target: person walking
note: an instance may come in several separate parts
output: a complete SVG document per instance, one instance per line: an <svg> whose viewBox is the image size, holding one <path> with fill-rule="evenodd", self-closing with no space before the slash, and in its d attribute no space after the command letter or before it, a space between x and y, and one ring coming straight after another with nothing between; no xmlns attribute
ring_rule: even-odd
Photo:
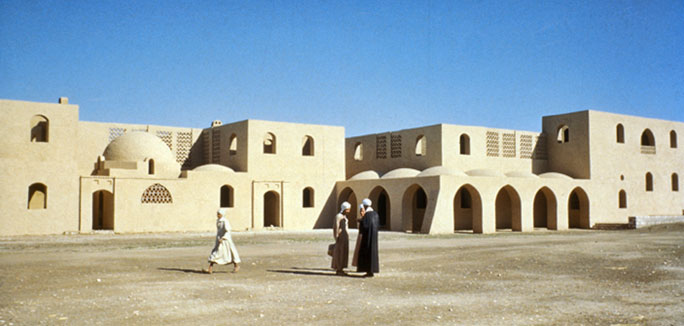
<svg viewBox="0 0 684 326"><path fill-rule="evenodd" d="M222 208L217 211L217 223L216 221L217 232L215 245L211 252L208 261L210 264L207 271L208 274L212 274L214 264L224 265L225 264L234 264L234 273L239 271L239 264L241 261L235 245L232 240L231 231L231 226L226 217L226 210Z"/></svg>

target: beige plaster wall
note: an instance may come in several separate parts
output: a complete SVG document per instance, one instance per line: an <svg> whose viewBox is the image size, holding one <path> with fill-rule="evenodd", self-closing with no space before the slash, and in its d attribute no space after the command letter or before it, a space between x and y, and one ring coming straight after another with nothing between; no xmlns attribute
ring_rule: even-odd
<svg viewBox="0 0 684 326"><path fill-rule="evenodd" d="M578 112L551 116L546 116L542 118L542 131L547 135L548 157L548 171L562 173L574 178L583 179L587 179L591 178L591 170L589 116L589 111L582 111ZM558 128L564 125L568 126L570 131L570 140L566 143L561 143L557 142Z"/></svg>

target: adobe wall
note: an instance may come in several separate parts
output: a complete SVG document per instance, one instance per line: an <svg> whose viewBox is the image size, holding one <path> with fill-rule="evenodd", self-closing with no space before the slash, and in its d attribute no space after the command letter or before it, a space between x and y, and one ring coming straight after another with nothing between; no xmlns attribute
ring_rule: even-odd
<svg viewBox="0 0 684 326"><path fill-rule="evenodd" d="M589 111L582 111L573 113L559 115L545 116L542 119L542 131L547 135L548 163L548 171L563 173L571 177L579 179L588 179L592 178L591 171L589 116ZM563 142L561 129L564 125L568 128L569 140Z"/></svg>

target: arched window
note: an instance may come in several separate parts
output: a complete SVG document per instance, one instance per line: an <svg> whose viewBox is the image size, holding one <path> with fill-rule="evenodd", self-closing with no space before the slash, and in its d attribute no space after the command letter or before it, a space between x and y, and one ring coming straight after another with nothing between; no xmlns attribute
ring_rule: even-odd
<svg viewBox="0 0 684 326"><path fill-rule="evenodd" d="M677 148L677 135L675 131L673 129L670 133L670 147L673 148Z"/></svg>
<svg viewBox="0 0 684 326"><path fill-rule="evenodd" d="M150 175L154 175L155 173L155 164L154 159L149 159L148 162L148 174Z"/></svg>
<svg viewBox="0 0 684 326"><path fill-rule="evenodd" d="M303 138L302 153L303 156L314 156L314 140L310 135L309 137L308 135Z"/></svg>
<svg viewBox="0 0 684 326"><path fill-rule="evenodd" d="M470 155L470 140L468 135L463 133L460 137L460 142L459 140L460 146L460 154L463 155Z"/></svg>
<svg viewBox="0 0 684 326"><path fill-rule="evenodd" d="M426 155L426 137L423 135L419 135L416 140L415 151L416 156L422 156Z"/></svg>
<svg viewBox="0 0 684 326"><path fill-rule="evenodd" d="M354 147L354 160L359 161L361 161L363 158L363 144L359 142L360 143L356 143Z"/></svg>
<svg viewBox="0 0 684 326"><path fill-rule="evenodd" d="M28 201L27 208L32 210L35 209L43 209L47 208L47 189L46 185L39 183L35 183L29 186L28 193Z"/></svg>
<svg viewBox="0 0 684 326"><path fill-rule="evenodd" d="M303 189L303 207L314 207L314 190L310 187L308 187Z"/></svg>
<svg viewBox="0 0 684 326"><path fill-rule="evenodd" d="M220 207L234 207L234 200L233 189L231 186L227 185L223 185L220 189Z"/></svg>
<svg viewBox="0 0 684 326"><path fill-rule="evenodd" d="M641 137L641 145L644 146L655 146L655 139L652 132L648 129L645 129L642 134Z"/></svg>
<svg viewBox="0 0 684 326"><path fill-rule="evenodd" d="M276 138L274 134L270 133L266 133L264 137L263 146L263 153L270 154L275 154L276 152Z"/></svg>
<svg viewBox="0 0 684 326"><path fill-rule="evenodd" d="M618 124L616 127L616 139L617 143L624 143L624 128L622 124Z"/></svg>
<svg viewBox="0 0 684 326"><path fill-rule="evenodd" d="M569 128L567 125L563 125L558 128L557 135L557 142L560 143L565 143L569 142L570 138L569 132Z"/></svg>
<svg viewBox="0 0 684 326"><path fill-rule="evenodd" d="M673 173L671 176L671 185L672 191L679 191L678 173Z"/></svg>
<svg viewBox="0 0 684 326"><path fill-rule="evenodd" d="M229 141L229 155L235 155L237 154L237 150L238 140L236 134L232 134Z"/></svg>
<svg viewBox="0 0 684 326"><path fill-rule="evenodd" d="M619 208L627 208L627 200L626 193L624 190L620 190L619 193Z"/></svg>
<svg viewBox="0 0 684 326"><path fill-rule="evenodd" d="M41 115L36 115L31 118L30 123L31 128L30 133L30 142L48 142L49 136L49 122L47 118Z"/></svg>
<svg viewBox="0 0 684 326"><path fill-rule="evenodd" d="M164 186L158 183L155 183L147 188L143 193L141 197L141 203L146 204L169 204L173 202L172 197L168 189Z"/></svg>
<svg viewBox="0 0 684 326"><path fill-rule="evenodd" d="M651 173L649 172L647 172L645 176L645 180L646 188L645 186L646 191L653 191L653 177Z"/></svg>

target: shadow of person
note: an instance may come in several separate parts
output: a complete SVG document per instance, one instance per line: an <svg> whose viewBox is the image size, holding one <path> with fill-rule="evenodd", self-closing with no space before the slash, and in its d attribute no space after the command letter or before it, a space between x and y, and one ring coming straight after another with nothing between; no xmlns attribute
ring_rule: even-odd
<svg viewBox="0 0 684 326"><path fill-rule="evenodd" d="M338 276L356 278L363 278L363 275L355 275L351 274L339 275L333 270L329 269L317 268L307 268L293 267L290 269L283 269L267 270L268 272L301 275L327 276Z"/></svg>
<svg viewBox="0 0 684 326"><path fill-rule="evenodd" d="M171 268L159 267L158 270L165 271L183 272L186 273L204 274L208 273L204 270L200 269L200 270L191 269L175 268ZM225 271L218 271L214 270L213 273L228 273Z"/></svg>

